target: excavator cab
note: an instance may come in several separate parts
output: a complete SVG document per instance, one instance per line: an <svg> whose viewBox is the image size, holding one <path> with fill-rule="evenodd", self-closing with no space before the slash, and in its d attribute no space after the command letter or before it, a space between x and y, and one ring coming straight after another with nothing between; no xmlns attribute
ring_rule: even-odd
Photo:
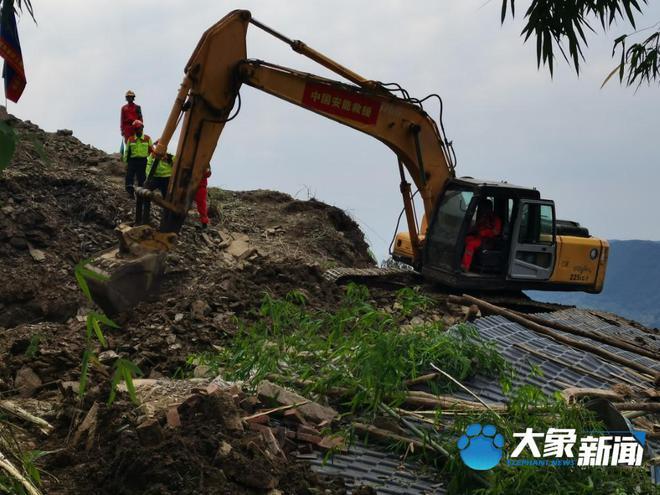
<svg viewBox="0 0 660 495"><path fill-rule="evenodd" d="M597 239L590 238L586 229L574 228L575 222L556 221L554 201L541 199L538 190L516 186L503 182L487 182L464 178L452 180L438 202L425 237L422 272L425 276L448 286L464 289L493 290L516 290L540 288L548 290L551 283L558 290L600 291L604 275L603 256L607 256L607 246ZM474 230L480 206L485 203L492 205L492 214L499 219L501 230L497 235L483 239L476 249L469 270L460 265L466 248L466 239ZM564 224L573 227L563 232Z"/></svg>

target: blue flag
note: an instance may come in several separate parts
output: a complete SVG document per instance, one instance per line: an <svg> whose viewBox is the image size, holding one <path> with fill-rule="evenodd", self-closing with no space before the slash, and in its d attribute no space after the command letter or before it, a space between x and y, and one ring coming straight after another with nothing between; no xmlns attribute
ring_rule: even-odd
<svg viewBox="0 0 660 495"><path fill-rule="evenodd" d="M13 0L4 0L2 3L2 10L0 20L0 57L4 58L3 74L6 97L13 102L17 102L22 94L26 84L26 80L16 22L13 4Z"/></svg>

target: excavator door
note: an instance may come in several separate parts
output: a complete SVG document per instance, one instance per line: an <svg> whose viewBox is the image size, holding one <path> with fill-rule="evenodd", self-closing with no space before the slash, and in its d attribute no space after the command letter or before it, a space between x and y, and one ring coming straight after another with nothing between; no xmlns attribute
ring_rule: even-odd
<svg viewBox="0 0 660 495"><path fill-rule="evenodd" d="M554 201L542 200L520 199L519 205L512 233L508 273L508 279L513 280L541 281L550 279L554 268L556 253L556 226Z"/></svg>

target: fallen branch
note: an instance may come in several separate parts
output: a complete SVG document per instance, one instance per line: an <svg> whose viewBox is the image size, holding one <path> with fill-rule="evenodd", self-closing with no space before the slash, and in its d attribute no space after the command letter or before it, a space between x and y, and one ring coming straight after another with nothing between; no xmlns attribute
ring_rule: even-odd
<svg viewBox="0 0 660 495"><path fill-rule="evenodd" d="M596 398L603 398L612 401L619 400L619 401L623 400L623 395L608 389L590 388L570 387L563 390L561 393L568 404L579 398L585 397Z"/></svg>
<svg viewBox="0 0 660 495"><path fill-rule="evenodd" d="M429 406L436 408L449 409L455 409L469 411L482 411L487 410L503 412L507 406L498 404L493 406L489 405L485 405L480 402L470 401L450 396L442 395L436 395L421 391L410 391L405 395L404 402L411 405L424 407Z"/></svg>
<svg viewBox="0 0 660 495"><path fill-rule="evenodd" d="M83 434L87 432L86 450L90 450L92 448L97 426L97 419L99 407L97 402L95 401L73 436L72 445L76 446L79 442Z"/></svg>
<svg viewBox="0 0 660 495"><path fill-rule="evenodd" d="M660 402L614 402L613 406L620 411L645 411L649 412L660 413Z"/></svg>
<svg viewBox="0 0 660 495"><path fill-rule="evenodd" d="M496 314L518 323L533 331L550 337L557 341L574 348L580 349L600 356L606 359L651 376L656 384L660 384L660 372L656 371L651 368L615 354L611 352L588 343L577 340L558 333L544 326L534 322L520 315L506 309L499 307L477 298L465 294L461 297L449 295L450 301L467 301L477 305L481 310L492 314Z"/></svg>
<svg viewBox="0 0 660 495"><path fill-rule="evenodd" d="M380 403L380 409L400 421L411 431L418 437L423 440L425 445L429 445L434 450L447 458L449 457L449 453L438 443L430 437L430 435L425 434L419 427L402 417L390 407L384 403Z"/></svg>
<svg viewBox="0 0 660 495"><path fill-rule="evenodd" d="M303 405L307 404L311 402L310 400L306 400L301 402L293 404L281 406L266 410L261 411L252 415L240 418L245 421L248 421L265 416L269 416L269 415L277 412L281 412L292 409L297 408Z"/></svg>
<svg viewBox="0 0 660 495"><path fill-rule="evenodd" d="M4 410L9 413L23 420L35 425L46 435L50 434L54 429L54 427L46 421L29 413L11 401L7 400L0 401L0 409Z"/></svg>
<svg viewBox="0 0 660 495"><path fill-rule="evenodd" d="M430 373L418 377L414 379L410 379L405 382L406 386L408 387L424 383L426 383L435 379L440 375L437 373Z"/></svg>
<svg viewBox="0 0 660 495"><path fill-rule="evenodd" d="M41 495L41 493L28 479L24 477L21 473L10 461L1 451L0 454L0 468L4 470L12 477L21 483L29 495Z"/></svg>
<svg viewBox="0 0 660 495"><path fill-rule="evenodd" d="M414 438L406 437L384 429L375 426L362 423L353 423L352 425L355 430L359 432L368 434L382 441L391 441L400 442L406 444L411 444L416 447L422 449L431 447L427 444Z"/></svg>
<svg viewBox="0 0 660 495"><path fill-rule="evenodd" d="M472 396L491 412L501 420L502 420L501 416L492 408L473 392L466 387L453 377L451 375L437 367L435 364L431 363L430 366L438 372L449 379L458 386Z"/></svg>
<svg viewBox="0 0 660 495"><path fill-rule="evenodd" d="M553 328L576 335L586 337L599 342L603 343L644 356L660 362L660 354L639 346L623 339L603 334L599 334L587 331L558 322L553 321L534 315L528 314L524 315L518 312L513 311L511 312L531 321L547 327Z"/></svg>

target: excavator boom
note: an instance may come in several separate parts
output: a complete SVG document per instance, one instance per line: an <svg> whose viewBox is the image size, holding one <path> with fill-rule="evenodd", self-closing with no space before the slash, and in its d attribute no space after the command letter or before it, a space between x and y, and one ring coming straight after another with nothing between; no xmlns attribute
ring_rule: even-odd
<svg viewBox="0 0 660 495"><path fill-rule="evenodd" d="M227 15L204 33L185 67L185 75L162 133L153 151L157 158L163 156L181 120L181 133L166 198L138 187L136 193L162 206L164 212L158 232L146 226L118 229L120 247L100 254L87 265L89 269L98 273L99 277L89 281L93 297L109 313L123 312L156 287L164 261L164 253L172 247L175 234L180 231L204 171L209 164L225 124L232 119L231 112L240 102L239 89L244 83L372 136L386 144L397 155L404 206L413 252L419 257L419 235L410 185L406 180L404 169L408 172L422 199L426 217L431 214L436 199L448 180L454 177L454 168L449 150L436 123L423 109L420 101L398 97L380 83L369 80L334 61L300 41L292 40L254 19L249 11L237 10ZM343 83L257 60L247 60L246 35L250 23L290 45L293 50L308 57L354 84Z"/></svg>

